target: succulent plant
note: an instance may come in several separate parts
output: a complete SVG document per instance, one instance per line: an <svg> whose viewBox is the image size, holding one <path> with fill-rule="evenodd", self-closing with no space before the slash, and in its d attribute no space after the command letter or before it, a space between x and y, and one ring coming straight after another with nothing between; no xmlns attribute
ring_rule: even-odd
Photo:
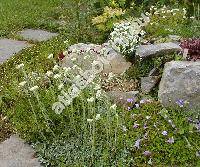
<svg viewBox="0 0 200 167"><path fill-rule="evenodd" d="M192 60L197 61L195 60L200 60L200 39L188 39L183 41L180 43L180 47L184 50L183 51L187 50L187 60Z"/></svg>

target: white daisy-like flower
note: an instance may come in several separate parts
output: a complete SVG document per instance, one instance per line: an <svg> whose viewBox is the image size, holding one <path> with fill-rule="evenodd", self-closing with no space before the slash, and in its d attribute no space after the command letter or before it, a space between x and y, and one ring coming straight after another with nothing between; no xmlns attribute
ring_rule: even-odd
<svg viewBox="0 0 200 167"><path fill-rule="evenodd" d="M18 65L17 64L16 69L20 69L24 67L24 64L22 63Z"/></svg>
<svg viewBox="0 0 200 167"><path fill-rule="evenodd" d="M65 44L69 43L69 40L67 38L64 42Z"/></svg>
<svg viewBox="0 0 200 167"><path fill-rule="evenodd" d="M77 57L76 59L75 57L70 60L73 62L77 61Z"/></svg>
<svg viewBox="0 0 200 167"><path fill-rule="evenodd" d="M151 117L152 116L146 116L146 118L148 121Z"/></svg>
<svg viewBox="0 0 200 167"><path fill-rule="evenodd" d="M64 74L68 74L68 72L72 69L69 67L64 67L63 70L64 70Z"/></svg>
<svg viewBox="0 0 200 167"><path fill-rule="evenodd" d="M87 122L91 123L92 121L93 123L93 119L87 119Z"/></svg>
<svg viewBox="0 0 200 167"><path fill-rule="evenodd" d="M99 120L101 116L99 115L101 114L97 114L95 118L95 120Z"/></svg>
<svg viewBox="0 0 200 167"><path fill-rule="evenodd" d="M102 93L101 90L98 90L96 94L96 97L99 98L100 98Z"/></svg>
<svg viewBox="0 0 200 167"><path fill-rule="evenodd" d="M93 103L95 99L93 98L95 97L90 97L92 98L88 98L87 101L87 102L91 103L92 101Z"/></svg>
<svg viewBox="0 0 200 167"><path fill-rule="evenodd" d="M53 71L58 71L59 70L59 66L57 65L56 65L53 67Z"/></svg>
<svg viewBox="0 0 200 167"><path fill-rule="evenodd" d="M23 86L28 82L24 81L20 83L19 82L19 86L23 87Z"/></svg>
<svg viewBox="0 0 200 167"><path fill-rule="evenodd" d="M114 104L110 107L110 109L115 110L116 110L117 106L118 105Z"/></svg>
<svg viewBox="0 0 200 167"><path fill-rule="evenodd" d="M54 74L54 79L62 78L61 77L61 75L60 74L56 74L55 76Z"/></svg>
<svg viewBox="0 0 200 167"><path fill-rule="evenodd" d="M58 87L59 91L60 90L64 87L64 84L62 82Z"/></svg>
<svg viewBox="0 0 200 167"><path fill-rule="evenodd" d="M53 74L53 72L51 71L47 71L46 75L49 77L51 77Z"/></svg>
<svg viewBox="0 0 200 167"><path fill-rule="evenodd" d="M35 91L40 87L36 86L33 86L33 87L29 89L29 90L33 92L34 91Z"/></svg>
<svg viewBox="0 0 200 167"><path fill-rule="evenodd" d="M98 90L102 88L101 87L99 84L96 84L94 88L94 90Z"/></svg>
<svg viewBox="0 0 200 167"><path fill-rule="evenodd" d="M51 54L46 58L51 59L53 58L53 54Z"/></svg>

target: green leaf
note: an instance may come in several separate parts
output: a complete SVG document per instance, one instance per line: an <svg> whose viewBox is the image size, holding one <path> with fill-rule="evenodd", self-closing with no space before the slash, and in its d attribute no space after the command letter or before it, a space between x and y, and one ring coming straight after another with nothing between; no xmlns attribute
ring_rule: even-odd
<svg viewBox="0 0 200 167"><path fill-rule="evenodd" d="M182 135L186 132L185 131L184 129L180 129L178 133Z"/></svg>

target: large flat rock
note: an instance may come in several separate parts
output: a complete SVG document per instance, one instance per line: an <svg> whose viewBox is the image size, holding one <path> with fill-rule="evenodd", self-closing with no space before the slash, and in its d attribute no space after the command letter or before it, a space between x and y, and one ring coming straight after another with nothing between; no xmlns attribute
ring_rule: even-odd
<svg viewBox="0 0 200 167"><path fill-rule="evenodd" d="M42 30L36 29L37 30L33 29L28 29L24 30L18 33L20 37L21 36L24 40L30 40L39 42L46 41L58 35L57 33L54 33Z"/></svg>
<svg viewBox="0 0 200 167"><path fill-rule="evenodd" d="M9 39L0 39L0 64L2 64L11 57L15 54L19 52L23 49L27 47L32 46L25 41L20 41Z"/></svg>
<svg viewBox="0 0 200 167"><path fill-rule="evenodd" d="M41 167L40 163L39 162L34 156L34 152L32 148L27 144L23 143L25 142L17 136L16 135L12 135L10 138L0 144L0 167Z"/></svg>
<svg viewBox="0 0 200 167"><path fill-rule="evenodd" d="M177 107L178 105L188 107L195 110L195 109L199 111L200 109L200 61L196 62L182 61L173 61L165 64L165 68L164 69L162 78L159 86L159 90L158 95L160 100L164 106L169 107ZM179 104L183 102L184 100L184 104Z"/></svg>
<svg viewBox="0 0 200 167"><path fill-rule="evenodd" d="M92 64L96 61L100 62L103 64L103 68L102 73L109 73L111 72L115 74L121 74L125 72L131 65L131 63L126 61L121 54L112 49L107 43L101 45L89 44L79 43L73 45L69 47L68 51L68 55L63 59L62 64L63 67L71 67L75 64L79 65L84 71L87 70L91 70L92 68ZM75 63L71 60L76 59Z"/></svg>
<svg viewBox="0 0 200 167"><path fill-rule="evenodd" d="M143 45L139 46L137 50L136 49L136 54L142 59L148 58L149 57L162 56L163 54L167 55L165 54L169 54L179 51L181 51L181 47L177 44L172 42L167 42L169 43L163 43L152 45Z"/></svg>

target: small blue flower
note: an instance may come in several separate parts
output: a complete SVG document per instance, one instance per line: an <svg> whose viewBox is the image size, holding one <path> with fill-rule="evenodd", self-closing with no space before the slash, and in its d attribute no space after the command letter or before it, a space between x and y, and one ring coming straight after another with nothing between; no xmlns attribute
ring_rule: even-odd
<svg viewBox="0 0 200 167"><path fill-rule="evenodd" d="M168 134L168 132L167 131L163 131L162 134L162 135L167 136Z"/></svg>
<svg viewBox="0 0 200 167"><path fill-rule="evenodd" d="M184 107L185 101L182 99L180 99L176 101L176 104L180 105L178 106L180 107Z"/></svg>
<svg viewBox="0 0 200 167"><path fill-rule="evenodd" d="M134 146L139 149L140 147L140 145L141 139L140 139L136 140L136 141Z"/></svg>
<svg viewBox="0 0 200 167"><path fill-rule="evenodd" d="M128 100L127 98L127 102L132 103L134 102L134 99L133 98L129 98Z"/></svg>
<svg viewBox="0 0 200 167"><path fill-rule="evenodd" d="M166 142L170 144L173 144L174 142L174 138L172 137L170 138L166 141Z"/></svg>
<svg viewBox="0 0 200 167"><path fill-rule="evenodd" d="M150 156L151 154L151 152L149 151L145 151L142 153L146 156Z"/></svg>
<svg viewBox="0 0 200 167"><path fill-rule="evenodd" d="M135 123L134 122L133 128L138 128L139 126L139 124Z"/></svg>

